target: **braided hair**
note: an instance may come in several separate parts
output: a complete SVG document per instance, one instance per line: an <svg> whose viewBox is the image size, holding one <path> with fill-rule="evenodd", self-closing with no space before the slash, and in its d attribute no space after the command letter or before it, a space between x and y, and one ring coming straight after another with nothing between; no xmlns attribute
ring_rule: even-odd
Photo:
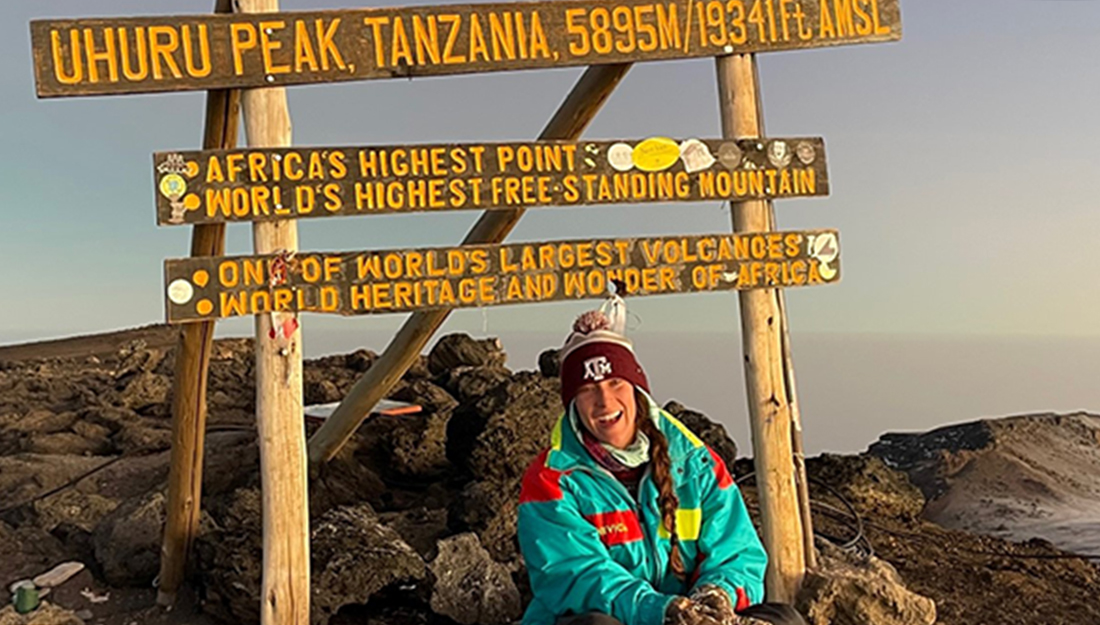
<svg viewBox="0 0 1100 625"><path fill-rule="evenodd" d="M659 494L658 501L664 526L670 534L671 549L669 566L675 576L682 582L686 579L686 571L680 550L679 539L676 524L676 514L679 507L679 500L675 490L671 472L671 464L668 440L648 413L648 399L636 389L635 396L638 429L650 439L650 460L653 478Z"/></svg>

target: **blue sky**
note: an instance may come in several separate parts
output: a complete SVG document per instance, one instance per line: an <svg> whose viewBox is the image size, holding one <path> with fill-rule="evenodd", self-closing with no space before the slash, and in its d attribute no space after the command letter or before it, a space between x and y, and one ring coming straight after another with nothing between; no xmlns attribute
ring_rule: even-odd
<svg viewBox="0 0 1100 625"><path fill-rule="evenodd" d="M885 428L915 427L1014 411L1097 407L1096 357L1100 215L1100 0L902 0L903 42L762 55L760 60L767 128L772 136L824 136L832 189L831 197L776 202L780 228L839 228L844 251L842 284L787 293L809 451L862 446ZM34 97L28 23L32 18L206 13L213 0L9 0L0 4L0 343L122 328L162 320L162 260L188 254L189 229L155 226L150 156L153 151L199 147L204 95L195 93L39 100ZM526 139L536 136L582 71L563 69L290 88L289 99L297 145L338 145ZM747 439L737 351L736 296L729 293L642 298L631 302L633 333L661 399L675 397L722 420L743 444ZM713 61L700 59L635 65L586 134L598 138L718 136L719 129ZM729 211L719 203L530 210L511 241L723 232L730 230ZM304 250L351 250L457 244L477 215L465 213L314 220L299 224ZM560 303L492 308L454 313L444 329L501 335L527 368L540 347L563 335L574 315L595 303ZM310 315L304 319L306 354L381 347L403 316L344 318ZM367 6L342 0L282 0L284 10ZM241 223L229 227L229 253L250 252L250 229ZM703 331L714 340L667 341L658 334ZM223 333L251 333L248 319L220 324ZM911 337L884 343L874 336Z"/></svg>

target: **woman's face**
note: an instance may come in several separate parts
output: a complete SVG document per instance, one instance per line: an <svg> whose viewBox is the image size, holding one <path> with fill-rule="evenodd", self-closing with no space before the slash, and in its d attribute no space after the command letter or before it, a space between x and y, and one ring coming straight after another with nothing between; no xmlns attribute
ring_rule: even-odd
<svg viewBox="0 0 1100 625"><path fill-rule="evenodd" d="M620 449L625 448L634 442L637 410L634 395L634 385L620 378L609 378L598 382L585 384L579 388L574 400L577 411L584 426L600 441Z"/></svg>

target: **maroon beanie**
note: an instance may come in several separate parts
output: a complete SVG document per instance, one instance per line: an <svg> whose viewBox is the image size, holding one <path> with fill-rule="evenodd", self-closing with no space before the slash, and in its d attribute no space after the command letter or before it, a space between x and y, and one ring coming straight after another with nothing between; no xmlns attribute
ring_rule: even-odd
<svg viewBox="0 0 1100 625"><path fill-rule="evenodd" d="M562 404L568 407L580 387L588 383L598 382L610 378L621 378L649 393L649 387L645 373L635 356L631 342L626 337L611 330L608 318L601 311L591 311L581 315L574 323L573 330L560 352L560 368Z"/></svg>

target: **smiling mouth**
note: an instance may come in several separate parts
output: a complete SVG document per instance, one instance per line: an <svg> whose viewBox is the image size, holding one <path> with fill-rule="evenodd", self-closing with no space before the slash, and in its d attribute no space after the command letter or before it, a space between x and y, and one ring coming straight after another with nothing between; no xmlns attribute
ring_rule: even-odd
<svg viewBox="0 0 1100 625"><path fill-rule="evenodd" d="M623 414L621 410L607 415L595 418L596 423L604 427L612 425L620 420Z"/></svg>

